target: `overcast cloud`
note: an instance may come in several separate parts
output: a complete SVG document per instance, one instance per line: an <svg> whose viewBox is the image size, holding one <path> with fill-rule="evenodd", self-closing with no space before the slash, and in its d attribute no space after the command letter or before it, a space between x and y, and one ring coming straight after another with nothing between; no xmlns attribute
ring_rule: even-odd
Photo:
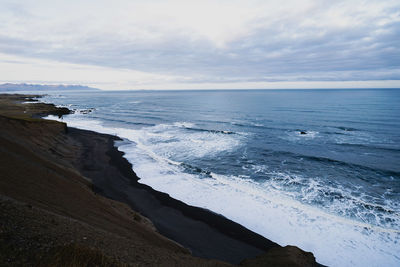
<svg viewBox="0 0 400 267"><path fill-rule="evenodd" d="M236 1L180 1L176 0L162 1L101 1L39 1L35 0L17 1L0 0L0 82L47 82L82 83L109 89L172 88L230 88L247 86L260 88L292 82L293 86L308 83L333 87L340 82L347 84L366 84L388 86L400 86L400 1L326 1L322 0Z"/></svg>

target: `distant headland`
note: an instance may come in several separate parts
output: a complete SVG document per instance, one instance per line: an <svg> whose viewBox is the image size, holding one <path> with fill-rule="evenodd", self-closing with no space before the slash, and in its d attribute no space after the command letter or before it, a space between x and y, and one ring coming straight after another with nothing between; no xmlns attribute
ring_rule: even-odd
<svg viewBox="0 0 400 267"><path fill-rule="evenodd" d="M101 89L99 89L86 86L78 85L64 85L60 84L56 85L36 84L18 83L20 84L10 83L3 83L5 84L0 84L0 92L13 91L97 91Z"/></svg>

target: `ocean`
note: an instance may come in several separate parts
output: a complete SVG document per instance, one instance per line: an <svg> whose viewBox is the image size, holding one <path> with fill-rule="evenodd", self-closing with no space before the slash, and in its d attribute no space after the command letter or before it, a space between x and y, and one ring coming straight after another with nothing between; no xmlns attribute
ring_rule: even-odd
<svg viewBox="0 0 400 267"><path fill-rule="evenodd" d="M296 245L304 250L313 252L319 263L331 266L400 266L400 89L351 89L345 90L217 90L195 91L131 91L53 92L41 100L74 109L76 113L62 118L70 126L120 136L123 140L114 144L124 153L142 182L188 204L205 208L231 219L281 245Z"/></svg>

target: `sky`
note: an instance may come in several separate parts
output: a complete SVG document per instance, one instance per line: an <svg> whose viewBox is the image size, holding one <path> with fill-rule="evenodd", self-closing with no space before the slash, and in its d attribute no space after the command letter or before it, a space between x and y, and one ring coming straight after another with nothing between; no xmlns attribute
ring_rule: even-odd
<svg viewBox="0 0 400 267"><path fill-rule="evenodd" d="M108 90L135 89L206 89L317 88L400 88L400 1L324 0L246 0L212 1L170 0L156 1L115 0L111 1L99 0L0 0L0 83L79 84Z"/></svg>

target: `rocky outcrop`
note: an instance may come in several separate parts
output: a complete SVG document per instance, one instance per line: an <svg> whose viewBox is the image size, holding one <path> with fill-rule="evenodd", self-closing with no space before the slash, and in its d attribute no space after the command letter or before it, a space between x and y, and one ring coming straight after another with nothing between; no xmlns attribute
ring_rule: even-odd
<svg viewBox="0 0 400 267"><path fill-rule="evenodd" d="M261 255L253 259L246 259L239 265L244 266L253 267L257 266L270 267L268 266L275 267L314 267L318 266L315 259L314 255L310 252L306 252L294 246L288 246L284 247L278 247L270 249L267 253Z"/></svg>

